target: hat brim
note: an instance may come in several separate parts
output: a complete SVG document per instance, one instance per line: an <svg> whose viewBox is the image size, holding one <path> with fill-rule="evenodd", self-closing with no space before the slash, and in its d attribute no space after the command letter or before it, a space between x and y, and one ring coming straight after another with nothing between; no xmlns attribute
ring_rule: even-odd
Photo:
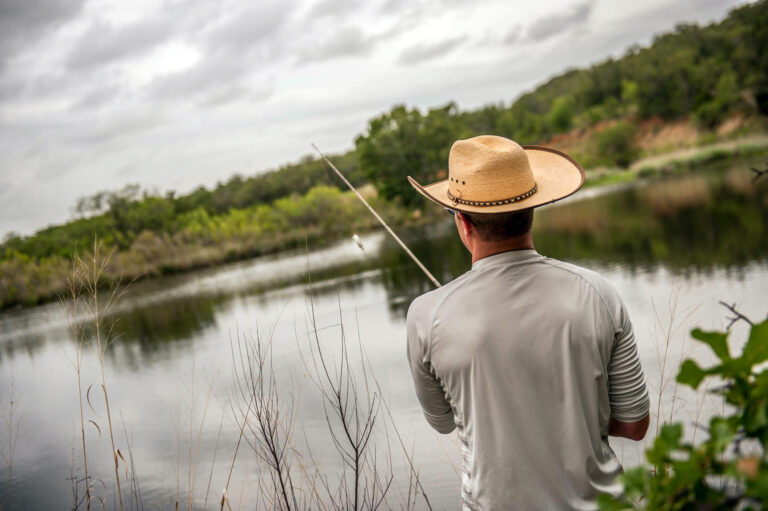
<svg viewBox="0 0 768 511"><path fill-rule="evenodd" d="M408 175L408 181L417 191L432 201L447 208L461 212L490 214L509 212L537 207L560 200L573 194L581 188L585 179L585 173L581 166L568 155L557 150L543 146L529 145L522 146L528 156L531 168L537 187L537 192L525 199L507 204L492 206L472 206L459 203L450 199L448 193L449 183L448 179L424 186Z"/></svg>

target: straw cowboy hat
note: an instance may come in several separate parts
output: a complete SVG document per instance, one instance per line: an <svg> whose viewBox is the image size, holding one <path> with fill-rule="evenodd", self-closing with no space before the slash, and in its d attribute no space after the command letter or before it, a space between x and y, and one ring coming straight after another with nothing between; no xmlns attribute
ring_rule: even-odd
<svg viewBox="0 0 768 511"><path fill-rule="evenodd" d="M581 166L566 154L551 148L532 145L522 147L512 140L497 136L485 135L455 142L450 150L448 179L424 186L409 176L409 183L425 197L449 209L470 213L500 213L532 208L557 201L574 193L583 185L585 175Z"/></svg>

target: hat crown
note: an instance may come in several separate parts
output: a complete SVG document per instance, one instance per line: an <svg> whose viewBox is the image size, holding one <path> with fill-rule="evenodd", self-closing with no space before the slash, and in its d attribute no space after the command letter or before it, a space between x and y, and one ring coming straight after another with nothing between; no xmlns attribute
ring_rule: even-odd
<svg viewBox="0 0 768 511"><path fill-rule="evenodd" d="M503 201L529 193L536 185L528 156L523 148L515 142L504 137L484 135L454 142L449 155L449 194L453 197L466 201L486 202Z"/></svg>

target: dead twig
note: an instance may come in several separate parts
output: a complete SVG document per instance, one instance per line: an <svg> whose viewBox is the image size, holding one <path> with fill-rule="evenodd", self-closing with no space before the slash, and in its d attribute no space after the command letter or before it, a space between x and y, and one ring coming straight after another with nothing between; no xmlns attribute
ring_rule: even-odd
<svg viewBox="0 0 768 511"><path fill-rule="evenodd" d="M730 330L733 325L737 322L741 320L745 321L751 326L755 323L743 314L736 310L736 304L734 303L729 305L729 304L723 301L719 301L719 303L730 311L734 315L726 318L730 321L725 330Z"/></svg>
<svg viewBox="0 0 768 511"><path fill-rule="evenodd" d="M750 167L750 170L755 173L755 175L752 179L751 182L753 184L760 178L764 175L768 174L768 168L764 169L757 169L753 167Z"/></svg>

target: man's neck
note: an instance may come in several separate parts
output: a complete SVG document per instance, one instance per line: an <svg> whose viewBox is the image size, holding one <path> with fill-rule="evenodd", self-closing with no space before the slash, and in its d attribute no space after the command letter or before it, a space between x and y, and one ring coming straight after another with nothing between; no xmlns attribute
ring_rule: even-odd
<svg viewBox="0 0 768 511"><path fill-rule="evenodd" d="M479 240L475 240L471 249L472 257L472 264L479 260L499 253L517 250L535 249L531 233L530 232L524 235L497 242L490 242Z"/></svg>

